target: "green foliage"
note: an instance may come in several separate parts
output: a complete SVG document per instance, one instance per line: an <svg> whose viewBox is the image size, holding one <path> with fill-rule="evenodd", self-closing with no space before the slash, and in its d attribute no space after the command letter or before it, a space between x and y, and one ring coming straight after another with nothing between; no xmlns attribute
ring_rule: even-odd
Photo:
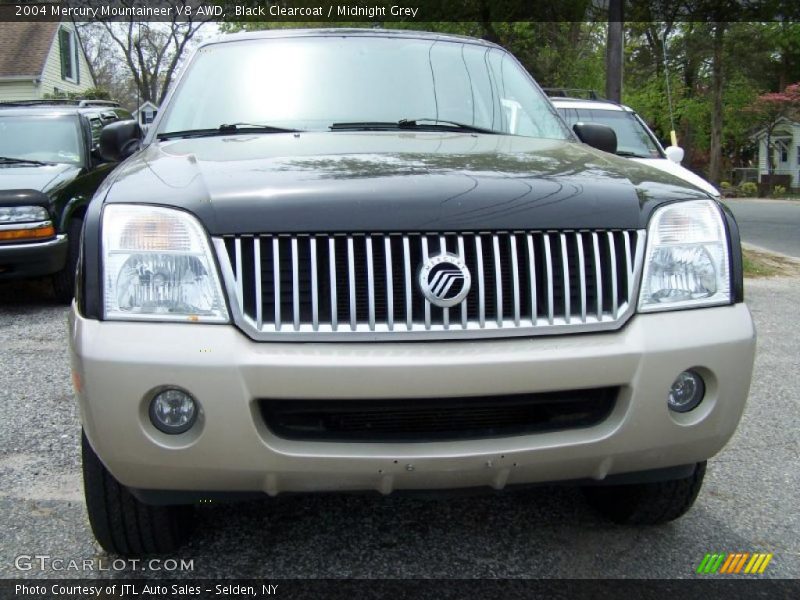
<svg viewBox="0 0 800 600"><path fill-rule="evenodd" d="M726 190L728 190L732 188L730 182L726 181L721 181L720 185L721 189Z"/></svg>
<svg viewBox="0 0 800 600"><path fill-rule="evenodd" d="M109 92L101 88L90 88L82 92L77 93L73 92L61 92L57 94L51 93L47 93L43 95L43 99L49 100L58 99L66 99L70 100L83 99L106 100L110 100L111 96Z"/></svg>
<svg viewBox="0 0 800 600"><path fill-rule="evenodd" d="M741 185L739 189L742 195L749 197L753 197L757 195L758 187L756 183L752 182L746 182Z"/></svg>
<svg viewBox="0 0 800 600"><path fill-rule="evenodd" d="M772 196L775 197L779 197L785 195L787 191L786 187L781 185L777 185L773 187L772 192Z"/></svg>

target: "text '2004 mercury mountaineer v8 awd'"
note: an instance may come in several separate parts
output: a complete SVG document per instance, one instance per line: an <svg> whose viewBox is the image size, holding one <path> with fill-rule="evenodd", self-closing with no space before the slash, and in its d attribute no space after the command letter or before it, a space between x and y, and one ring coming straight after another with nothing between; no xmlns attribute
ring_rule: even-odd
<svg viewBox="0 0 800 600"><path fill-rule="evenodd" d="M702 191L669 174L614 156L615 134L600 124L577 123L571 132L521 65L501 47L479 40L421 33L341 30L236 34L199 47L139 148L108 177L86 213L76 299L70 319L74 380L82 416L85 491L91 526L104 549L129 555L174 549L186 535L193 502L265 493L491 487L563 480L585 486L590 503L617 522L646 524L673 520L692 506L710 458L731 438L743 411L753 366L755 333L743 296L741 251L736 223L726 209ZM104 129L100 149L110 159L124 158L140 134L134 122L119 122Z"/></svg>

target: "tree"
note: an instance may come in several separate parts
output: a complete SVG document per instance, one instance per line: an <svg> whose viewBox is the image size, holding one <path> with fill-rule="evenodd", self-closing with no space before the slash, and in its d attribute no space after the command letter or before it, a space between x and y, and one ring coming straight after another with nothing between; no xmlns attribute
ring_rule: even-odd
<svg viewBox="0 0 800 600"><path fill-rule="evenodd" d="M762 127L766 135L767 161L768 175L772 176L774 169L773 158L774 148L773 136L778 125L785 119L795 119L800 117L800 82L787 86L783 92L761 94L748 108L748 112L755 117L756 123Z"/></svg>
<svg viewBox="0 0 800 600"><path fill-rule="evenodd" d="M723 115L723 47L726 26L726 22L716 22L713 26L712 78L711 85L711 126L709 168L709 178L711 182L717 184L721 181L722 161Z"/></svg>
<svg viewBox="0 0 800 600"><path fill-rule="evenodd" d="M605 89L606 97L615 102L621 102L622 97L623 63L624 46L623 39L623 0L609 0L609 6L606 55L606 84Z"/></svg>
<svg viewBox="0 0 800 600"><path fill-rule="evenodd" d="M171 22L163 24L152 22L135 22L131 19L126 23L101 22L109 36L122 52L140 96L141 102L150 101L159 106L163 100L189 43L206 21L194 23L189 16L185 22L178 22L176 16Z"/></svg>
<svg viewBox="0 0 800 600"><path fill-rule="evenodd" d="M167 22L155 22L137 21L132 18L123 22L100 21L77 24L78 35L86 53L92 76L98 86L111 91L117 100L131 106L148 100L159 106L163 100L186 53L202 28L212 17L196 20L192 13L172 11L172 20ZM191 0L180 0L182 4L187 5Z"/></svg>

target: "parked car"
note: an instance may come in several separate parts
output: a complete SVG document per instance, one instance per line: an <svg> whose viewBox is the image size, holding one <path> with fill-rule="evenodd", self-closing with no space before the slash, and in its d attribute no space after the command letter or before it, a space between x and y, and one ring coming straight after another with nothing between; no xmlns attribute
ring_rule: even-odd
<svg viewBox="0 0 800 600"><path fill-rule="evenodd" d="M56 299L67 304L73 299L75 271L79 249L79 238L86 208L95 191L114 165L101 159L95 147L102 127L116 121L130 119L130 114L115 103L100 101L23 101L0 104L0 280L24 278L51 275Z"/></svg>
<svg viewBox="0 0 800 600"><path fill-rule="evenodd" d="M174 550L185 538L192 519L192 503L299 492L485 487L498 489L539 482L568 481L585 487L592 504L617 523L659 524L683 515L698 495L708 459L720 451L735 430L748 395L756 336L743 296L739 233L731 213L706 192L669 173L607 153L616 149L613 130L591 122L568 127L512 54L484 40L428 33L373 30L276 31L239 33L200 46L165 101L145 139L135 121L111 124L101 133L101 150L110 161L127 157L98 191L86 215L78 293L69 320L72 366L83 425L83 472L88 515L96 538L107 551L134 555Z"/></svg>
<svg viewBox="0 0 800 600"><path fill-rule="evenodd" d="M617 154L677 176L718 199L720 194L716 187L698 175L681 165L684 155L684 150L677 146L662 147L658 139L640 116L628 106L602 99L587 99L556 95L551 100L568 125L572 126L578 122L590 122L604 124L614 129L617 137ZM555 92L559 94L560 90L547 90L551 93Z"/></svg>

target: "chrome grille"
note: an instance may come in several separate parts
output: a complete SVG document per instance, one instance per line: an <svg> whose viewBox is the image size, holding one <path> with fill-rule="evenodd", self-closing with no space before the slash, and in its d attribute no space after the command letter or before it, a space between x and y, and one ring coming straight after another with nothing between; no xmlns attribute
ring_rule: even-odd
<svg viewBox="0 0 800 600"><path fill-rule="evenodd" d="M236 322L254 339L360 340L536 335L618 328L632 312L644 253L644 231L586 231L405 234L320 234L227 236L214 239ZM417 282L418 272L425 259L444 252L458 255L471 271L473 284L464 302L451 308L438 308L424 297Z"/></svg>

